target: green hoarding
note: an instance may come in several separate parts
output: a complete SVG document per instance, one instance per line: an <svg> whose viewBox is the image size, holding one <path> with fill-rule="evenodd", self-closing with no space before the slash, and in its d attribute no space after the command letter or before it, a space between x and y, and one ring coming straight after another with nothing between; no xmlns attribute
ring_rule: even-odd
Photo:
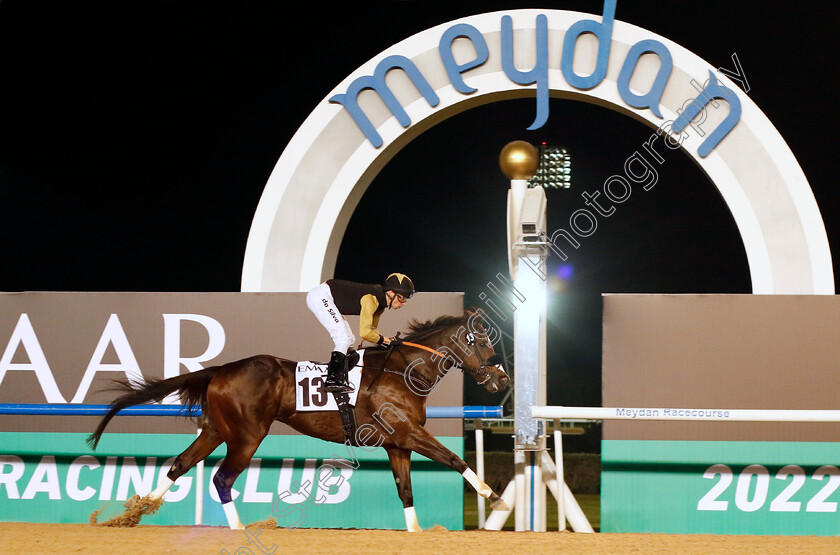
<svg viewBox="0 0 840 555"><path fill-rule="evenodd" d="M602 448L601 532L747 534L770 535L840 535L840 469L840 443L800 442L668 441L603 440Z"/></svg>
<svg viewBox="0 0 840 555"><path fill-rule="evenodd" d="M172 460L194 440L194 436L178 434L105 434L96 452L91 452L85 443L86 433L28 433L0 432L0 521L87 523L91 513L104 507L100 522L121 512L123 501L138 491L147 492L154 488L159 477L167 472ZM266 437L248 469L236 480L233 496L243 523L275 519L280 527L404 529L405 519L385 450L370 450L329 443L305 436L280 435ZM423 528L439 525L451 530L463 529L464 482L460 474L416 454L412 455L412 482L418 519ZM191 470L174 484L158 513L144 517L143 524L185 525L196 524L196 469ZM211 482L212 470L225 453L223 445L206 460L201 489L203 507L200 522L205 525L226 526L226 520ZM442 444L463 457L463 437L438 437Z"/></svg>

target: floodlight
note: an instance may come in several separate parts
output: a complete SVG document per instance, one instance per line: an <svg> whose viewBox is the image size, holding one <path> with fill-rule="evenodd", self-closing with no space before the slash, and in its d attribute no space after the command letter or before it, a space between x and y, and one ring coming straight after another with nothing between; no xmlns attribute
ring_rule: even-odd
<svg viewBox="0 0 840 555"><path fill-rule="evenodd" d="M571 182L571 158L568 152L564 148L542 144L539 148L539 163L536 172L528 182L528 187L559 188L570 188Z"/></svg>

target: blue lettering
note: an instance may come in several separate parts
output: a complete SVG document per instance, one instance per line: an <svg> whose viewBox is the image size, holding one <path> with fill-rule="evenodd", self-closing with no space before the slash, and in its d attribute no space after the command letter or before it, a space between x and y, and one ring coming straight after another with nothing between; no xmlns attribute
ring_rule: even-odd
<svg viewBox="0 0 840 555"><path fill-rule="evenodd" d="M680 134L703 109L710 102L714 99L725 100L729 105L729 113L721 124L703 142L698 149L699 157L706 157L734 127L740 119L741 113L741 106L740 101L735 93L720 84L710 70L710 77L703 90L687 109L683 111L674 123L673 131Z"/></svg>
<svg viewBox="0 0 840 555"><path fill-rule="evenodd" d="M674 129L674 122L669 120L660 125L656 133L663 135L665 144L670 150L678 150L687 137L687 133L682 130L678 132ZM674 138L670 133L677 133L678 137Z"/></svg>
<svg viewBox="0 0 840 555"><path fill-rule="evenodd" d="M649 108L658 118L664 118L659 108L659 103L673 68L673 62L671 54L665 45L658 41L651 39L637 42L629 51L621 70L617 83L619 93L624 102L635 108ZM657 55L660 60L660 68L649 92L643 95L638 95L631 91L629 82L641 56L649 52Z"/></svg>
<svg viewBox="0 0 840 555"><path fill-rule="evenodd" d="M590 89L598 85L606 76L611 45L611 37L617 0L605 0L601 24L591 20L584 20L574 23L565 34L561 62L561 70L566 81L573 87L584 90ZM585 33L592 33L597 37L599 44L595 70L588 76L580 76L573 69L574 53L579 36Z"/></svg>
<svg viewBox="0 0 840 555"><path fill-rule="evenodd" d="M342 104L374 147L378 148L383 145L383 140L366 115L358 105L358 94L365 89L371 89L376 91L397 120L404 128L409 126L411 122L410 118L385 82L385 77L388 71L395 68L400 68L406 73L432 108L439 103L439 98L431 86L412 61L405 56L395 55L384 59L377 65L373 76L364 76L357 79L349 85L347 93L343 94L338 94L330 98L330 102Z"/></svg>
<svg viewBox="0 0 840 555"><path fill-rule="evenodd" d="M445 31L442 36L439 45L440 56L453 87L462 94L470 94L478 90L465 84L461 75L464 72L484 64L489 59L489 50L482 34L473 26L466 24L457 24ZM462 37L469 39L476 51L476 56L473 60L460 64L456 63L452 50L452 44L456 39Z"/></svg>
<svg viewBox="0 0 840 555"><path fill-rule="evenodd" d="M528 130L534 130L543 126L547 120L549 108L548 67L548 40L547 17L543 14L538 14L536 21L536 63L532 70L524 72L516 68L513 61L513 40L512 17L505 15L502 19L501 37L502 45L502 66L505 73L513 82L522 85L536 84L537 108L536 118Z"/></svg>
<svg viewBox="0 0 840 555"><path fill-rule="evenodd" d="M601 21L581 20L573 23L565 34L559 70L572 88L587 90L598 86L607 75L617 0L604 0ZM412 60L402 55L392 55L379 62L372 75L362 76L350 83L345 93L332 96L328 102L342 105L374 148L380 148L384 141L364 110L359 105L359 96L363 90L373 90L403 128L411 126L411 119L386 82L386 75L393 69L401 69L431 107L438 107L440 100L434 89ZM660 103L674 66L672 55L664 43L653 39L645 39L631 46L618 75L617 88L622 101L632 108L648 109L659 118L663 118ZM536 91L537 108L534 122L526 129L534 130L543 126L549 118L549 100L548 17L544 14L537 14L535 24L535 63L531 70L521 70L514 64L514 37L513 18L509 15L501 15L501 64L503 72L514 83L525 86L533 85ZM733 128L741 118L741 106L737 95L719 82L711 71L710 78L697 97L687 101L675 122L665 122L658 130L657 135L664 135L668 149L679 149L686 136L685 127L699 125L697 118L706 114L705 106L709 103L717 106L716 98L729 102L729 114L700 146L697 153L702 157L707 156ZM443 31L438 46L440 60L454 89L461 94L472 94L478 90L465 82L464 73L488 63L490 52L485 37L479 29L470 24L458 23ZM580 37L585 34L595 35L598 45L594 71L589 75L579 75L574 68L575 51ZM630 89L630 82L642 56L650 52L660 59L660 65L649 91L642 93ZM465 61L457 61L452 47L460 37L471 42L475 54ZM642 181L647 189L655 184L656 172L647 164L646 171L631 176L636 183ZM723 71L747 82L738 61L734 59L737 72ZM664 160L656 153L651 151L647 142L645 147L659 164ZM703 130L697 129L701 137L705 137Z"/></svg>

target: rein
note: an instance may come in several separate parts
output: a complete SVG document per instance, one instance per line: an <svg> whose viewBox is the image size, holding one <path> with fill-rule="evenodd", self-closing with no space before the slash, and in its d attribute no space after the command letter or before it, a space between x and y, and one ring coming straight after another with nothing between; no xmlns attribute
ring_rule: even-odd
<svg viewBox="0 0 840 555"><path fill-rule="evenodd" d="M445 358L449 355L445 353L425 345L407 341L399 340L397 345L389 345L387 355L381 367L375 369L381 372L368 387L368 391L375 384L381 374L385 372L403 376L408 378L415 382L419 382L423 385L433 386L427 379L420 379L419 377L403 372L390 369L385 366L391 354L397 346L405 346L423 350L435 356ZM479 358L480 366L478 370L470 369L479 385L485 384L491 377L490 373L486 370L486 367L501 364L500 355L495 355L486 360L482 359L476 347L476 354ZM474 345L476 341L474 334L470 333L468 336L468 345ZM482 375L483 379L479 381L478 374ZM465 369L460 367L462 371Z"/></svg>
<svg viewBox="0 0 840 555"><path fill-rule="evenodd" d="M393 348L389 348L386 357L381 366L377 367L363 366L363 368L368 368L379 371L379 373L370 384L367 389L370 390L378 380L382 373L388 373L400 376L404 378L407 378L424 388L427 389L433 385L428 380L404 372L404 371L395 370L385 367L393 352Z"/></svg>
<svg viewBox="0 0 840 555"><path fill-rule="evenodd" d="M389 373L407 378L426 389L434 385L424 377L420 377L405 373L404 371L393 370L385 366L397 345L388 347L388 352L385 359L380 367L369 367L380 372L368 387L368 391L378 380L382 373ZM400 341L398 345L403 345L423 350L440 357L446 357L445 353L439 351L424 345L411 342Z"/></svg>
<svg viewBox="0 0 840 555"><path fill-rule="evenodd" d="M432 354L443 358L447 356L444 353L424 345L405 341L401 341L399 344L419 349L426 351ZM485 369L486 366L495 364L488 364L489 361L482 360L479 356L480 360L480 370L472 371L475 374L480 373L484 375L484 379L481 381L476 380L479 385L482 385L488 381L491 377L489 373ZM468 342L471 346L474 342L474 339ZM478 356L478 352L476 348L476 353ZM460 368L463 372L463 367Z"/></svg>
<svg viewBox="0 0 840 555"><path fill-rule="evenodd" d="M405 341L401 341L400 344L403 345L420 349L428 352L434 355L441 357L445 357L445 354L441 352L427 346L420 344Z"/></svg>

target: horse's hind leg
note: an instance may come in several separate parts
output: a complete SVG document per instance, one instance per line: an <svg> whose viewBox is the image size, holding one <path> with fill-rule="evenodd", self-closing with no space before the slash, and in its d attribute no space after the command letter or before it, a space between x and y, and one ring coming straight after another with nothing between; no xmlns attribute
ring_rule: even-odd
<svg viewBox="0 0 840 555"><path fill-rule="evenodd" d="M410 473L410 459L411 451L407 449L391 448L387 450L399 496L403 503L406 522L406 529L410 532L415 532L422 531L418 521L414 507Z"/></svg>
<svg viewBox="0 0 840 555"><path fill-rule="evenodd" d="M233 442L227 442L227 453L212 481L216 488L230 528L235 529L245 529L239 517L232 499L231 491L233 484L239 475L246 469L262 440L267 435L267 431L261 437L250 440L244 440Z"/></svg>
<svg viewBox="0 0 840 555"><path fill-rule="evenodd" d="M196 440L183 452L176 458L166 476L161 478L156 488L150 495L151 499L156 500L162 498L179 477L183 475L199 462L203 460L208 456L221 444L222 440L217 430L211 425L209 420L205 420L202 430Z"/></svg>

